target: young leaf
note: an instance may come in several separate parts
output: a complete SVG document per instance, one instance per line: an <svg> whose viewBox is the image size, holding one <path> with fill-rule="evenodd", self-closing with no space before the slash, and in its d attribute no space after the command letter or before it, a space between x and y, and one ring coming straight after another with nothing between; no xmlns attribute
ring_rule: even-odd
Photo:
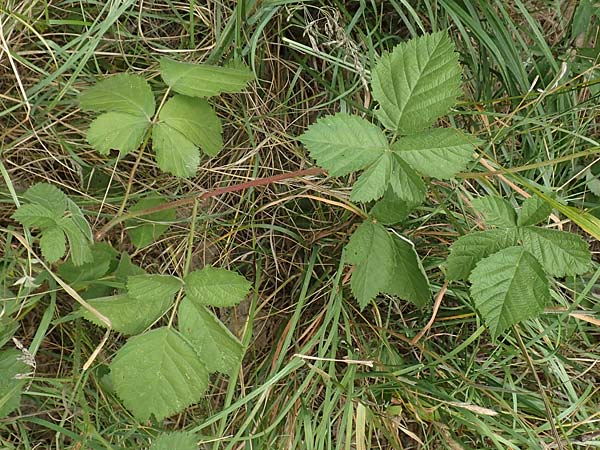
<svg viewBox="0 0 600 450"><path fill-rule="evenodd" d="M466 135L454 128L435 128L401 138L393 145L392 150L402 159L419 172L424 175L439 179L447 179L451 178L473 161L474 146L480 142L472 136Z"/></svg>
<svg viewBox="0 0 600 450"><path fill-rule="evenodd" d="M409 243L397 237L392 237L394 245L395 255L395 262L392 276L383 291L387 293L395 295L404 300L409 301L419 307L424 307L431 301L431 290L429 282L420 260L413 246Z"/></svg>
<svg viewBox="0 0 600 450"><path fill-rule="evenodd" d="M133 245L137 248L142 248L156 241L169 227L169 223L175 221L176 213L174 209L170 209L146 215L137 219L133 219L125 221L125 225L129 236ZM166 203L166 200L161 197L150 197L141 200L135 205L130 208L130 211L134 212L155 207Z"/></svg>
<svg viewBox="0 0 600 450"><path fill-rule="evenodd" d="M249 81L254 78L253 73L249 69L240 67L223 67L179 62L163 57L160 61L160 69L163 80L177 93L194 97L209 97L224 93L234 93L239 92L245 88Z"/></svg>
<svg viewBox="0 0 600 450"><path fill-rule="evenodd" d="M122 157L137 149L141 144L143 140L150 123L146 117L124 113L114 112L109 112L99 116L91 123L87 133L87 142L96 150L101 154L108 155L112 149L120 150Z"/></svg>
<svg viewBox="0 0 600 450"><path fill-rule="evenodd" d="M402 200L410 204L417 205L421 204L425 198L427 190L427 187L421 178L410 166L397 156L394 156L394 166L390 180L390 185L395 194Z"/></svg>
<svg viewBox="0 0 600 450"><path fill-rule="evenodd" d="M223 324L217 317L204 306L196 304L186 297L180 304L178 314L180 331L190 342L200 357L204 362L209 372L219 372L229 375L239 367L243 354L243 347L239 341Z"/></svg>
<svg viewBox="0 0 600 450"><path fill-rule="evenodd" d="M401 200L394 192L391 188L388 188L383 197L383 198L374 205L369 214L377 219L377 221L385 225L393 225L401 222L408 217L409 213L414 209L414 205Z"/></svg>
<svg viewBox="0 0 600 450"><path fill-rule="evenodd" d="M25 375L31 370L29 366L22 361L23 354L17 350L12 349L10 350L0 351L0 418L4 418L19 407L22 390L28 381Z"/></svg>
<svg viewBox="0 0 600 450"><path fill-rule="evenodd" d="M515 227L517 224L516 214L514 209L508 201L500 197L490 195L482 197L478 197L473 200L473 205L479 212L483 214L487 224L505 228Z"/></svg>
<svg viewBox="0 0 600 450"><path fill-rule="evenodd" d="M534 317L541 313L550 299L550 294L547 279L543 269L535 257L521 247L511 247L500 251L480 261L470 275L472 297L494 339L512 325L529 318Z"/></svg>
<svg viewBox="0 0 600 450"><path fill-rule="evenodd" d="M133 297L143 299L151 297L164 298L172 298L182 287L182 283L180 279L176 277L167 275L153 275L143 274L145 275L130 276L127 280L127 290L129 295Z"/></svg>
<svg viewBox="0 0 600 450"><path fill-rule="evenodd" d="M190 432L172 432L168 433L163 433L156 438L148 450L197 450L197 438L195 434Z"/></svg>
<svg viewBox="0 0 600 450"><path fill-rule="evenodd" d="M520 226L526 226L535 225L547 219L552 212L552 208L543 200L537 196L533 196L524 201L520 210L517 223Z"/></svg>
<svg viewBox="0 0 600 450"><path fill-rule="evenodd" d="M460 94L461 72L457 53L454 52L454 46L446 32L439 32L434 34L422 36L396 46L392 52L381 56L372 71L372 82L373 96L380 106L376 114L386 128L402 134L411 134L422 130L432 125L436 119L448 112Z"/></svg>
<svg viewBox="0 0 600 450"><path fill-rule="evenodd" d="M306 130L299 138L302 143L309 150L310 156L316 160L317 164L327 170L331 176L342 176L364 168L375 162L388 148L388 143L386 137L378 127L359 117L343 113L319 119Z"/></svg>
<svg viewBox="0 0 600 450"><path fill-rule="evenodd" d="M395 247L392 238L382 225L365 220L353 233L345 249L348 262L356 265L351 280L352 291L362 309L374 298L388 286L394 272L395 262Z"/></svg>
<svg viewBox="0 0 600 450"><path fill-rule="evenodd" d="M241 302L250 291L251 285L244 277L236 273L225 269L207 266L202 269L190 273L184 278L186 293L189 299L197 305L211 305L219 307L233 306Z"/></svg>
<svg viewBox="0 0 600 450"><path fill-rule="evenodd" d="M66 253L66 241L65 236L61 228L57 226L51 226L44 230L40 239L40 246L43 256L48 262L53 263L59 260Z"/></svg>
<svg viewBox="0 0 600 450"><path fill-rule="evenodd" d="M221 134L221 122L207 101L203 99L187 97L182 95L176 95L165 103L159 115L159 119L164 122L170 127L180 133L195 145L200 147L207 155L214 156L219 153L223 146L223 142Z"/></svg>
<svg viewBox="0 0 600 450"><path fill-rule="evenodd" d="M547 273L555 277L572 276L585 273L590 269L591 261L591 254L586 243L580 236L570 233L557 230L535 227L524 227L519 230L523 247L537 258Z"/></svg>
<svg viewBox="0 0 600 450"><path fill-rule="evenodd" d="M169 125L165 122L160 122L153 127L152 135L153 143L153 149L156 155L156 161L160 169L164 171L180 177L190 177L195 175L200 161L197 146L174 128Z"/></svg>
<svg viewBox="0 0 600 450"><path fill-rule="evenodd" d="M351 200L359 202L367 202L381 198L384 194L389 184L393 166L393 161L389 152L386 152L375 162L362 173L353 186L351 196Z"/></svg>
<svg viewBox="0 0 600 450"><path fill-rule="evenodd" d="M450 254L446 262L447 272L446 276L448 280L466 280L479 261L503 249L517 245L518 241L518 236L515 229L495 229L470 233L460 237L450 248Z"/></svg>
<svg viewBox="0 0 600 450"><path fill-rule="evenodd" d="M196 353L177 331L166 327L162 327L131 338L127 342L117 353L110 365L110 378L119 397L138 420L145 421L153 415L158 421L183 410L200 399L208 384L208 371Z"/></svg>

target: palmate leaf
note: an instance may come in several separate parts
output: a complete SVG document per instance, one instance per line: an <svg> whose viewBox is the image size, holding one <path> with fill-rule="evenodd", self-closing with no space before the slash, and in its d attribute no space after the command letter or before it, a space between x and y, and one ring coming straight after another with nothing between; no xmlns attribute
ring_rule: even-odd
<svg viewBox="0 0 600 450"><path fill-rule="evenodd" d="M22 361L23 354L17 350L12 349L0 351L0 418L3 418L19 407L22 390L28 381L26 374L31 370L29 366Z"/></svg>
<svg viewBox="0 0 600 450"><path fill-rule="evenodd" d="M186 297L180 304L178 314L180 331L190 342L200 357L204 362L209 372L219 372L229 375L239 367L243 354L243 347L239 341L224 325L217 317L204 306L196 304Z"/></svg>
<svg viewBox="0 0 600 450"><path fill-rule="evenodd" d="M190 273L184 278L186 293L189 299L197 305L210 305L220 307L233 306L241 302L249 292L251 286L250 282L240 275L234 272L224 269L207 266L202 269Z"/></svg>
<svg viewBox="0 0 600 450"><path fill-rule="evenodd" d="M176 92L185 95L195 97L209 97L223 93L234 93L239 92L245 88L249 81L254 78L253 74L248 68L242 67L222 67L179 62L163 57L160 61L160 69L163 80Z"/></svg>
<svg viewBox="0 0 600 450"><path fill-rule="evenodd" d="M483 215L487 224L505 228L516 227L517 221L515 210L508 201L500 197L490 195L476 198L472 202L473 206Z"/></svg>
<svg viewBox="0 0 600 450"><path fill-rule="evenodd" d="M138 420L145 421L152 416L159 420L180 412L200 399L208 384L208 371L194 350L178 332L167 327L162 327L131 338L127 342L117 353L110 365L110 378L119 397Z"/></svg>
<svg viewBox="0 0 600 450"><path fill-rule="evenodd" d="M440 32L423 36L396 46L392 52L381 56L372 71L372 84L373 96L380 106L376 114L386 128L402 134L410 134L418 132L432 125L436 119L447 113L454 104L460 93L461 71L453 45L446 32Z"/></svg>
<svg viewBox="0 0 600 450"><path fill-rule="evenodd" d="M420 133L403 137L396 141L392 148L397 155L421 174L439 179L449 179L465 168L473 159L474 146L480 143L476 138L465 134L454 128L437 128L424 131Z"/></svg>
<svg viewBox="0 0 600 450"><path fill-rule="evenodd" d="M547 219L552 212L552 208L543 200L537 196L533 196L524 201L519 212L517 224L520 226L526 226L535 225Z"/></svg>
<svg viewBox="0 0 600 450"><path fill-rule="evenodd" d="M158 436L152 443L148 450L197 450L197 438L195 434L190 432L171 432L169 433L164 433Z"/></svg>
<svg viewBox="0 0 600 450"><path fill-rule="evenodd" d="M133 245L137 248L142 248L156 241L163 234L168 230L170 223L175 221L177 212L173 209L168 209L146 215L140 218L132 219L125 221L125 225L129 236ZM130 208L130 212L134 212L159 206L168 201L162 197L151 196L143 199Z"/></svg>
<svg viewBox="0 0 600 450"><path fill-rule="evenodd" d="M500 251L480 261L469 277L471 284L471 294L476 306L494 338L511 326L526 319L537 316L542 311L550 299L550 295L547 278L542 267L534 256L521 247L511 247Z"/></svg>

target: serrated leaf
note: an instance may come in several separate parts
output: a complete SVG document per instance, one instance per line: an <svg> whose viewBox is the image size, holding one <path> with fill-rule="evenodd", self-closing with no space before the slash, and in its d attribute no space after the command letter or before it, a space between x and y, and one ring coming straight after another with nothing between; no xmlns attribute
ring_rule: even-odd
<svg viewBox="0 0 600 450"><path fill-rule="evenodd" d="M388 188L383 197L383 198L374 205L369 214L377 219L377 221L385 225L393 225L401 222L408 217L409 213L414 209L414 205L407 203L398 197L391 188Z"/></svg>
<svg viewBox="0 0 600 450"><path fill-rule="evenodd" d="M32 186L23 194L23 198L27 199L30 203L36 203L45 207L53 211L59 211L61 216L66 207L68 200L67 196L59 189L53 185L46 183L37 183Z"/></svg>
<svg viewBox="0 0 600 450"><path fill-rule="evenodd" d="M195 434L190 432L171 432L169 433L164 433L158 436L152 443L148 450L197 450L197 438Z"/></svg>
<svg viewBox="0 0 600 450"><path fill-rule="evenodd" d="M106 275L114 266L117 253L109 244L100 242L90 247L92 257L90 262L76 266L72 261L67 261L60 265L59 270L60 277L79 290L84 286L92 282L99 280Z"/></svg>
<svg viewBox="0 0 600 450"><path fill-rule="evenodd" d="M161 211L146 215L142 217L125 221L125 225L129 236L133 245L138 249L146 246L156 241L162 234L168 230L171 222L175 221L176 217L176 212L173 208L167 210ZM134 212L159 206L166 203L166 199L159 197L150 197L141 200L135 205L130 208L130 212Z"/></svg>
<svg viewBox="0 0 600 450"><path fill-rule="evenodd" d="M50 263L54 263L64 256L66 251L66 239L63 231L58 226L54 226L45 229L42 233L40 241L40 247L44 258Z"/></svg>
<svg viewBox="0 0 600 450"><path fill-rule="evenodd" d="M11 350L0 351L0 418L4 418L19 407L22 390L28 381L26 374L30 372L31 368L21 360L23 356L21 352L16 350L10 349Z"/></svg>
<svg viewBox="0 0 600 450"><path fill-rule="evenodd" d="M190 342L200 357L204 362L209 372L219 372L229 375L239 367L243 354L243 348L240 342L224 325L217 317L204 306L196 304L186 297L180 304L178 314L180 331Z"/></svg>
<svg viewBox="0 0 600 450"><path fill-rule="evenodd" d="M393 161L389 152L386 152L375 162L364 171L353 185L351 196L351 200L358 202L367 202L381 198L384 194L388 186L392 172L393 166Z"/></svg>
<svg viewBox="0 0 600 450"><path fill-rule="evenodd" d="M376 161L388 148L388 143L386 137L378 127L359 117L343 113L319 119L306 130L299 138L300 142L307 148L312 158L316 160L317 164L327 170L331 176L342 176L363 169Z"/></svg>
<svg viewBox="0 0 600 450"><path fill-rule="evenodd" d="M217 155L223 146L221 122L209 103L203 99L189 97L181 95L176 95L166 102L160 113L159 118L172 128L180 133L187 139L195 145L199 146L205 153L211 156Z"/></svg>
<svg viewBox="0 0 600 450"><path fill-rule="evenodd" d="M128 277L127 282L127 291L130 296L142 299L151 297L164 298L172 298L182 287L182 283L180 279L176 277L168 275L153 275L146 274L142 275L137 275Z"/></svg>
<svg viewBox="0 0 600 450"><path fill-rule="evenodd" d="M421 178L409 165L399 158L395 156L394 159L394 168L390 180L390 185L395 194L402 200L413 205L418 205L422 203L426 196L427 188L425 184Z"/></svg>
<svg viewBox="0 0 600 450"><path fill-rule="evenodd" d="M552 212L552 208L543 200L537 196L533 196L524 201L519 212L517 223L520 226L524 226L535 225L546 220Z"/></svg>
<svg viewBox="0 0 600 450"><path fill-rule="evenodd" d="M384 292L395 295L404 300L409 301L419 307L424 307L431 301L431 290L429 282L424 269L416 252L411 244L397 237L392 237L395 252L393 273L389 281L385 287Z"/></svg>
<svg viewBox="0 0 600 450"><path fill-rule="evenodd" d="M10 216L24 226L31 227L46 228L55 226L57 222L61 218L64 211L51 210L41 205L33 203L22 205Z"/></svg>
<svg viewBox="0 0 600 450"><path fill-rule="evenodd" d="M178 131L164 122L154 125L152 133L153 145L153 149L156 155L156 161L160 169L164 171L180 177L190 177L195 175L200 161L198 148L189 140Z"/></svg>
<svg viewBox="0 0 600 450"><path fill-rule="evenodd" d="M58 224L68 237L70 252L73 264L79 266L85 263L94 261L90 246L90 242L75 223L74 221L67 217L65 217Z"/></svg>
<svg viewBox="0 0 600 450"><path fill-rule="evenodd" d="M110 365L110 378L119 397L138 420L146 422L152 415L159 421L183 410L199 400L208 385L208 371L196 353L180 334L169 328L163 327L131 338L127 342L117 353Z"/></svg>
<svg viewBox="0 0 600 450"><path fill-rule="evenodd" d="M114 112L125 113L143 117L150 121L155 111L155 103L154 96L149 85L145 79L139 76L130 74L118 74L97 83L83 92L79 98L81 108L98 112L110 111Z"/></svg>
<svg viewBox="0 0 600 450"><path fill-rule="evenodd" d="M235 272L220 268L216 268L207 266L202 269L190 273L184 278L186 293L189 299L197 305L210 305L220 307L233 306L241 302L249 292L251 287L251 283L242 276Z"/></svg>
<svg viewBox="0 0 600 450"><path fill-rule="evenodd" d="M355 230L345 248L346 257L348 262L356 266L352 274L351 281L352 292L362 308L366 307L368 303L387 287L393 274L395 262L395 250L392 238L382 225L369 221L365 221Z"/></svg>
<svg viewBox="0 0 600 450"><path fill-rule="evenodd" d="M446 32L439 32L434 34L422 36L396 46L392 52L381 56L372 71L372 83L373 97L379 104L376 114L386 128L402 134L411 134L422 130L430 126L441 116L448 112L460 94L461 72L457 54L454 50L454 46Z"/></svg>
<svg viewBox="0 0 600 450"><path fill-rule="evenodd" d="M470 233L460 237L450 248L450 253L446 262L447 273L446 276L448 280L466 280L479 261L503 249L517 245L518 241L518 237L516 229L495 229Z"/></svg>
<svg viewBox="0 0 600 450"><path fill-rule="evenodd" d="M160 69L162 78L174 91L184 95L195 97L208 97L218 95L222 93L234 93L242 91L246 86L254 77L253 73L248 69L244 67L225 67L179 62L163 57L160 61Z"/></svg>
<svg viewBox="0 0 600 450"><path fill-rule="evenodd" d="M487 224L499 227L509 228L517 226L517 220L515 211L511 204L506 200L500 197L490 195L476 198L472 201L473 207L479 211L484 217Z"/></svg>
<svg viewBox="0 0 600 450"><path fill-rule="evenodd" d="M150 123L147 118L126 113L112 112L108 112L99 116L91 123L86 135L88 143L97 151L101 154L105 155L109 154L110 150L119 150L122 156L124 156L140 147Z"/></svg>
<svg viewBox="0 0 600 450"><path fill-rule="evenodd" d="M519 231L522 244L525 249L536 257L547 273L555 277L571 276L585 273L590 269L591 261L591 254L587 244L580 236L570 233L557 230L535 227L523 227Z"/></svg>
<svg viewBox="0 0 600 450"><path fill-rule="evenodd" d="M471 289L471 294L476 306L494 338L513 325L526 319L534 317L541 313L550 299L550 294L547 279L543 269L535 257L521 247L511 247L500 251L480 261L470 275L469 279L472 284Z"/></svg>
<svg viewBox="0 0 600 450"><path fill-rule="evenodd" d="M144 331L161 317L171 306L173 302L173 297L155 295L150 293L145 297L134 297L124 294L87 300L88 303L111 321L113 330L126 335L135 335ZM105 323L100 320L94 314L87 310L82 310L82 317L98 326L105 327Z"/></svg>
<svg viewBox="0 0 600 450"><path fill-rule="evenodd" d="M395 153L417 171L424 175L439 179L449 179L465 168L473 160L474 146L480 142L475 138L465 134L454 128L437 128L423 131L419 133L403 137L396 141L392 148Z"/></svg>

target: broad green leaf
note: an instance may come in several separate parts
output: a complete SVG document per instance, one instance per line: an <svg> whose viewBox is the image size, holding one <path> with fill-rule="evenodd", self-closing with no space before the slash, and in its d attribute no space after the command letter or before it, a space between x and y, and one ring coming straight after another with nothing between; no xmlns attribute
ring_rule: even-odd
<svg viewBox="0 0 600 450"><path fill-rule="evenodd" d="M448 112L460 94L461 72L457 53L454 52L454 46L446 32L439 32L434 34L422 36L396 46L392 52L381 56L372 71L372 83L373 97L379 104L376 114L387 129L403 134L411 134L422 130L430 126L441 116Z"/></svg>
<svg viewBox="0 0 600 450"><path fill-rule="evenodd" d="M391 225L402 222L414 208L414 205L408 203L400 199L391 188L388 188L383 197L383 198L374 205L369 214L377 219L381 223L385 225Z"/></svg>
<svg viewBox="0 0 600 450"><path fill-rule="evenodd" d="M145 79L139 76L130 74L119 74L99 82L92 87L84 91L80 96L80 105L82 109L90 110L98 112L110 111L113 112L126 113L145 118L150 121L155 111L155 103L154 96L149 85Z"/></svg>
<svg viewBox="0 0 600 450"><path fill-rule="evenodd" d="M395 194L402 200L410 204L417 205L421 204L425 198L427 190L427 187L419 175L406 163L401 159L397 157L394 157L394 168L390 180L390 185Z"/></svg>
<svg viewBox="0 0 600 450"><path fill-rule="evenodd" d="M160 61L160 69L163 80L177 93L194 97L209 97L225 93L234 93L239 92L245 88L249 81L254 78L253 73L249 69L240 67L225 67L179 62L163 57Z"/></svg>
<svg viewBox="0 0 600 450"><path fill-rule="evenodd" d="M518 237L516 229L494 229L477 232L472 232L461 237L452 244L446 264L447 272L446 276L448 280L466 280L479 261L503 249L517 245L518 241Z"/></svg>
<svg viewBox="0 0 600 450"><path fill-rule="evenodd" d="M47 228L55 226L57 222L62 216L64 211L52 210L49 209L44 206L34 203L30 203L28 204L23 204L13 213L11 217L23 225L29 227Z"/></svg>
<svg viewBox="0 0 600 450"><path fill-rule="evenodd" d="M539 315L550 300L550 294L547 279L543 269L535 257L521 247L511 247L500 251L480 261L470 275L469 279L472 284L471 289L471 294L476 306L494 338L501 334L504 330L521 321Z"/></svg>
<svg viewBox="0 0 600 450"><path fill-rule="evenodd" d="M144 331L160 318L171 307L173 300L173 296L160 296L150 293L145 297L135 297L125 294L86 300L88 303L111 321L113 330L126 335L135 335ZM105 327L104 323L88 310L82 310L84 318L98 326Z"/></svg>
<svg viewBox="0 0 600 450"><path fill-rule="evenodd" d="M424 175L439 179L447 179L451 178L473 161L474 146L480 142L472 136L467 135L454 128L435 128L401 138L393 145L392 150L417 171Z"/></svg>
<svg viewBox="0 0 600 450"><path fill-rule="evenodd" d="M196 304L186 297L180 304L178 314L180 331L190 342L200 357L204 362L209 372L219 372L229 375L238 368L243 356L243 348L240 342L215 315L202 305Z"/></svg>
<svg viewBox="0 0 600 450"><path fill-rule="evenodd" d="M60 226L67 236L69 243L70 252L73 263L77 266L84 264L84 263L93 261L93 257L90 246L90 240L86 237L71 218L65 217L57 224Z"/></svg>
<svg viewBox="0 0 600 450"><path fill-rule="evenodd" d="M517 226L517 220L515 211L511 204L506 200L500 197L490 195L476 198L472 201L473 207L479 211L484 217L487 224L499 227L508 228Z"/></svg>
<svg viewBox="0 0 600 450"><path fill-rule="evenodd" d="M394 266L392 275L383 292L395 295L404 300L409 301L419 307L425 307L431 300L431 290L428 279L420 260L413 246L409 243L397 237L392 237L395 251Z"/></svg>
<svg viewBox="0 0 600 450"><path fill-rule="evenodd" d="M127 342L117 353L110 365L110 378L119 397L138 420L146 422L152 415L159 421L183 410L199 400L208 385L208 371L196 353L177 331L166 327L162 327L131 338Z"/></svg>
<svg viewBox="0 0 600 450"><path fill-rule="evenodd" d="M345 248L347 261L355 266L351 279L351 285L352 291L362 309L380 293L384 291L389 284L393 275L395 266L395 247L392 238L383 226L366 220L355 230Z"/></svg>
<svg viewBox="0 0 600 450"><path fill-rule="evenodd" d="M393 166L393 161L389 152L386 152L375 162L362 173L352 187L351 200L359 202L367 202L381 198L384 194L388 186L392 172Z"/></svg>
<svg viewBox="0 0 600 450"><path fill-rule="evenodd" d="M251 287L251 283L242 276L235 272L220 268L216 268L207 266L202 269L190 273L184 278L186 293L189 299L197 305L210 305L220 307L233 306L241 302L249 292Z"/></svg>
<svg viewBox="0 0 600 450"><path fill-rule="evenodd" d="M535 225L546 220L552 212L552 208L543 200L537 196L533 196L524 201L519 212L517 224L521 226Z"/></svg>
<svg viewBox="0 0 600 450"><path fill-rule="evenodd" d="M196 434L189 432L171 432L169 433L164 433L158 436L152 443L148 450L197 450L198 448Z"/></svg>
<svg viewBox="0 0 600 450"><path fill-rule="evenodd" d="M127 252L122 252L121 257L119 261L116 269L114 273L115 278L121 282L125 282L129 276L142 275L146 273L145 270L138 266L132 262L130 257Z"/></svg>
<svg viewBox="0 0 600 450"><path fill-rule="evenodd" d="M8 350L0 351L0 418L4 418L19 407L22 391L28 381L27 376L31 369L22 359L24 354L17 350L12 349Z"/></svg>
<svg viewBox="0 0 600 450"><path fill-rule="evenodd" d="M176 277L168 275L153 275L146 274L142 275L130 276L127 280L127 291L130 296L142 299L149 298L172 298L182 287L182 283L180 279Z"/></svg>
<svg viewBox="0 0 600 450"><path fill-rule="evenodd" d="M570 233L557 230L535 227L524 227L519 230L523 247L537 258L547 273L555 277L571 276L584 273L590 270L591 260L591 254L587 244L580 236Z"/></svg>
<svg viewBox="0 0 600 450"><path fill-rule="evenodd" d="M117 252L107 243L100 242L94 244L91 248L91 253L92 257L90 262L76 266L72 261L67 261L60 265L59 270L59 275L67 282L78 290L91 282L97 281L106 276L116 263Z"/></svg>
<svg viewBox="0 0 600 450"><path fill-rule="evenodd" d="M62 216L62 212L66 209L68 200L67 196L59 189L53 185L46 183L37 183L32 186L23 194L23 198L32 203L36 203L45 207L53 211L58 211Z"/></svg>
<svg viewBox="0 0 600 450"><path fill-rule="evenodd" d="M388 148L388 143L386 137L378 127L359 117L343 113L339 113L333 116L321 118L311 125L299 138L303 145L309 150L310 156L316 160L317 164L327 170L331 176L342 176L364 168L375 162Z"/></svg>
<svg viewBox="0 0 600 450"><path fill-rule="evenodd" d="M180 177L190 177L195 175L199 164L199 152L196 145L175 129L164 122L155 125L152 132L153 148L159 168L164 171Z"/></svg>
<svg viewBox="0 0 600 450"><path fill-rule="evenodd" d="M126 113L112 112L108 112L99 116L91 123L87 133L87 141L93 148L101 154L105 155L109 154L110 150L119 150L122 156L124 156L140 147L150 123L147 118Z"/></svg>
<svg viewBox="0 0 600 450"><path fill-rule="evenodd" d="M40 241L40 246L43 256L48 262L53 263L57 261L65 255L66 249L66 241L64 233L58 226L53 226L45 229L42 233Z"/></svg>
<svg viewBox="0 0 600 450"><path fill-rule="evenodd" d="M219 153L223 146L221 122L208 102L203 99L189 97L181 95L176 95L166 102L159 115L160 120L163 121L173 129L179 132L191 142L195 145L199 146L207 155L214 156Z"/></svg>
<svg viewBox="0 0 600 450"><path fill-rule="evenodd" d="M125 225L129 236L133 245L137 248L142 248L156 241L162 234L168 230L171 222L175 221L177 212L173 209L166 210L153 213L137 218L125 221ZM166 199L159 197L150 197L141 200L135 205L130 208L131 213L159 206L166 203Z"/></svg>

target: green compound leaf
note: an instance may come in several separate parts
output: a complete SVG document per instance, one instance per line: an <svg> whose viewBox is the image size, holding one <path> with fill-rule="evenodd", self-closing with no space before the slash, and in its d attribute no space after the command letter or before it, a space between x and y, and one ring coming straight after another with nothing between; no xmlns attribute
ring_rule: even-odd
<svg viewBox="0 0 600 450"><path fill-rule="evenodd" d="M40 246L43 256L48 262L53 263L59 260L66 253L66 242L65 235L61 228L57 226L53 226L45 229L42 233L40 240Z"/></svg>
<svg viewBox="0 0 600 450"><path fill-rule="evenodd" d="M189 273L184 279L187 297L197 305L210 305L220 307L233 306L241 302L249 292L251 287L250 282L240 275L235 272L220 268L215 268L208 266L202 269Z"/></svg>
<svg viewBox="0 0 600 450"><path fill-rule="evenodd" d="M373 96L380 106L376 114L386 128L402 134L411 134L422 130L432 125L436 119L448 112L460 94L461 72L457 54L454 50L454 46L446 32L439 32L431 35L425 35L396 46L392 52L381 56L372 71L372 82Z"/></svg>
<svg viewBox="0 0 600 450"><path fill-rule="evenodd" d="M243 348L240 342L215 315L202 305L197 305L186 297L180 304L178 314L180 331L190 342L200 357L204 362L209 372L219 372L229 375L238 368L243 356Z"/></svg>
<svg viewBox="0 0 600 450"><path fill-rule="evenodd" d="M518 241L518 235L516 229L495 229L466 234L453 243L450 249L450 254L446 262L447 272L446 276L448 280L467 280L471 272L479 261L503 249L517 245Z"/></svg>
<svg viewBox="0 0 600 450"><path fill-rule="evenodd" d="M398 237L392 237L394 245L395 252L393 273L384 290L386 293L395 295L404 300L409 301L419 307L424 307L431 301L431 290L429 282L424 269L418 256L412 244Z"/></svg>
<svg viewBox="0 0 600 450"><path fill-rule="evenodd" d="M137 248L142 248L156 241L164 233L168 230L170 223L175 221L176 217L176 212L173 208L168 210L160 211L138 218L125 221L125 225L129 236L133 245ZM130 212L134 212L159 206L167 202L167 200L161 197L150 197L141 200L135 205L130 208Z"/></svg>
<svg viewBox="0 0 600 450"><path fill-rule="evenodd" d="M395 153L417 171L424 175L439 179L449 179L465 168L473 160L474 146L480 142L475 138L465 134L454 128L437 128L424 131L420 133L401 138L391 147Z"/></svg>
<svg viewBox="0 0 600 450"><path fill-rule="evenodd" d="M125 113L145 118L150 121L155 111L155 103L154 96L149 85L145 79L139 76L130 74L119 74L99 82L95 85L82 93L79 98L81 108L98 112L110 111L114 112Z"/></svg>
<svg viewBox="0 0 600 450"><path fill-rule="evenodd" d="M23 355L20 351L12 349L10 350L0 351L0 418L4 418L19 407L22 391L28 381L27 376L31 369L22 359Z"/></svg>
<svg viewBox="0 0 600 450"><path fill-rule="evenodd" d="M203 99L189 97L181 95L176 95L166 102L159 115L159 119L164 122L171 128L179 132L194 145L198 146L207 154L211 156L217 155L223 147L222 132L221 122L207 101Z"/></svg>
<svg viewBox="0 0 600 450"><path fill-rule="evenodd" d="M351 278L351 289L361 308L366 307L369 302L386 289L390 282L395 269L395 246L392 238L383 226L366 220L353 233L345 249L347 261L356 266Z"/></svg>
<svg viewBox="0 0 600 450"><path fill-rule="evenodd" d="M145 117L125 113L113 112L103 113L91 123L87 133L87 140L90 145L101 154L106 155L113 149L119 150L123 156L137 149L141 144L143 140L150 123Z"/></svg>
<svg viewBox="0 0 600 450"><path fill-rule="evenodd" d="M524 201L520 210L517 223L520 226L525 226L536 225L546 220L550 215L553 209L546 202L537 196L533 196Z"/></svg>
<svg viewBox="0 0 600 450"><path fill-rule="evenodd" d="M182 287L182 283L180 279L176 277L168 275L151 275L145 274L143 275L137 275L128 277L127 282L127 290L129 295L133 297L143 299L152 297L163 298L172 298Z"/></svg>
<svg viewBox="0 0 600 450"><path fill-rule="evenodd" d="M473 206L483 215L488 225L491 225L505 228L516 227L517 221L515 210L508 201L500 197L490 195L476 198L472 202Z"/></svg>
<svg viewBox="0 0 600 450"><path fill-rule="evenodd" d="M152 134L153 142L153 149L156 155L156 160L160 169L164 171L180 177L190 177L195 175L200 161L198 149L196 145L174 128L164 122L154 125Z"/></svg>
<svg viewBox="0 0 600 450"><path fill-rule="evenodd" d="M194 350L178 332L165 326L131 338L127 342L117 353L110 365L110 378L119 397L138 420L146 422L152 415L159 421L183 410L199 400L208 385L208 371Z"/></svg>
<svg viewBox="0 0 600 450"><path fill-rule="evenodd" d="M381 198L384 194L389 184L393 166L393 160L390 152L386 152L374 163L365 170L359 177L353 186L351 196L351 200L359 202L367 202Z"/></svg>
<svg viewBox="0 0 600 450"><path fill-rule="evenodd" d="M426 197L427 187L421 178L410 166L397 156L394 156L394 166L390 180L390 185L395 194L402 200L413 205L420 205Z"/></svg>
<svg viewBox="0 0 600 450"><path fill-rule="evenodd" d="M190 432L173 432L169 433L163 433L156 438L148 450L197 450L197 438L195 434Z"/></svg>
<svg viewBox="0 0 600 450"><path fill-rule="evenodd" d="M374 205L369 214L377 219L377 221L385 225L393 225L401 222L408 217L409 213L413 210L415 205L407 203L398 197L391 188L388 188L383 197L383 198Z"/></svg>
<svg viewBox="0 0 600 450"><path fill-rule="evenodd" d="M542 267L534 256L521 247L511 247L500 251L480 261L469 277L471 284L471 294L476 306L494 338L498 336L506 329L519 322L536 316L542 312L545 306L550 300L550 295L547 278Z"/></svg>
<svg viewBox="0 0 600 450"><path fill-rule="evenodd" d="M524 227L519 230L520 238L525 249L536 257L547 273L555 277L572 276L585 273L590 270L591 260L591 254L587 244L580 236L570 233L557 230L535 227Z"/></svg>
<svg viewBox="0 0 600 450"><path fill-rule="evenodd" d="M249 81L254 79L253 73L247 68L243 67L222 67L179 62L163 57L160 61L160 69L163 80L176 92L185 95L195 97L209 97L224 93L234 93L239 92L245 88Z"/></svg>
<svg viewBox="0 0 600 450"><path fill-rule="evenodd" d="M362 169L374 163L388 148L388 142L382 131L376 126L359 117L343 113L322 118L318 120L307 129L299 138L303 145L308 149L310 156L316 160L317 164L327 170L331 176L342 176Z"/></svg>

